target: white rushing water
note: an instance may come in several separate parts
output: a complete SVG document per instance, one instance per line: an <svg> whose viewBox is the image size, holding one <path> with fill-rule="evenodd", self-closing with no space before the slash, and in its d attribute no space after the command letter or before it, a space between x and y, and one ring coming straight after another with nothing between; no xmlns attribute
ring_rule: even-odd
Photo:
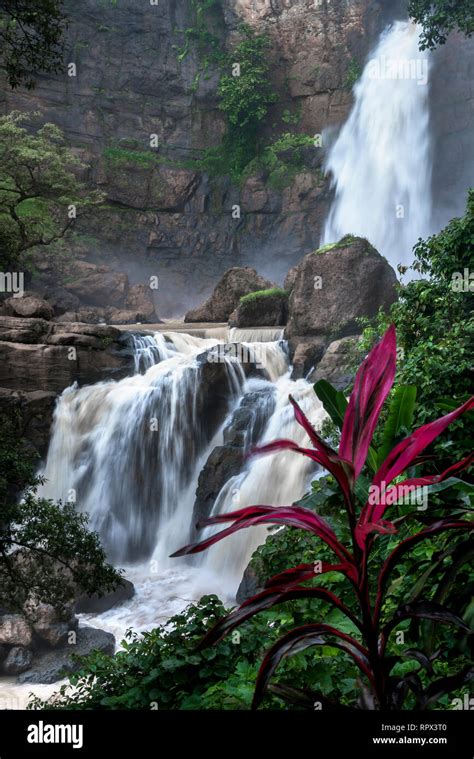
<svg viewBox="0 0 474 759"><path fill-rule="evenodd" d="M56 409L50 446L43 474L47 481L40 494L56 500L75 500L77 508L89 514L91 527L99 532L109 555L135 584L136 596L121 606L99 615L82 615L83 621L114 633L119 641L128 627L138 630L151 629L205 593L217 593L224 601L233 602L241 577L255 548L266 539L267 528L245 530L192 559L170 559L168 555L189 541L198 476L213 448L223 442L224 432L236 408L252 393L252 421L245 433L248 445L284 436L307 445L306 433L296 424L288 396L292 392L317 428L325 415L311 385L304 380L292 381L284 342L241 343L235 356L235 345L215 338L202 338L174 332L134 338L135 375L117 382L104 382L82 388L72 387L63 392ZM287 505L302 497L315 470L306 458L287 451L250 459L242 472L228 481L215 501L212 514L256 504ZM224 366L227 377L228 410L210 439L203 433L208 420L199 418L198 410L203 367L197 356L212 348ZM265 376L245 378L241 362L254 358ZM279 333L242 332L225 338L280 337Z"/></svg>
<svg viewBox="0 0 474 759"><path fill-rule="evenodd" d="M412 249L419 237L426 237L432 232L431 149L428 94L429 88L430 54L418 50L419 33L416 26L408 22L396 22L385 31L354 88L354 106L327 158L326 168L332 175L335 197L322 235L322 244L334 243L347 234L366 237L394 268L399 264L406 265L412 263Z"/></svg>

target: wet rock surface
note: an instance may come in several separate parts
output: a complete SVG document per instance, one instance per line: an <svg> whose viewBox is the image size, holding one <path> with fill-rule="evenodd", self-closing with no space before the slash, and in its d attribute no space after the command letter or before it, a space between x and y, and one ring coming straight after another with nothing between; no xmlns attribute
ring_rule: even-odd
<svg viewBox="0 0 474 759"><path fill-rule="evenodd" d="M217 284L211 296L201 306L186 313L184 322L225 322L239 305L241 297L256 291L271 288L274 284L260 275L256 270L250 267L232 267L225 273Z"/></svg>

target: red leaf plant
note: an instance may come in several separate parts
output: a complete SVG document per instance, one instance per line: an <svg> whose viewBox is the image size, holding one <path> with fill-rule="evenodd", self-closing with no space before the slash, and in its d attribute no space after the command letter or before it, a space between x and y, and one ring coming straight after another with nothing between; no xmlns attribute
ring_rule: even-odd
<svg viewBox="0 0 474 759"><path fill-rule="evenodd" d="M389 620L383 618L383 605L388 579L403 556L421 541L447 531L467 532L474 529L474 522L451 516L436 517L420 531L401 541L388 555L375 578L369 574L369 561L377 533L397 533L395 524L385 519L385 514L400 497L420 487L438 483L470 465L472 455L436 476L409 477L393 484L395 479L420 460L420 454L455 420L474 406L474 396L454 411L418 429L395 446L373 477L371 492L376 492L358 512L355 484L365 464L380 413L394 382L396 367L396 330L391 326L359 368L344 418L338 452L333 450L317 433L295 400L290 397L297 422L304 428L312 444L311 448L302 448L291 440L281 439L255 449L254 453L267 454L284 450L292 450L311 459L333 475L342 493L351 537L350 548L342 544L327 521L309 509L298 505L282 507L256 505L206 519L198 527L230 523L226 528L198 543L187 545L172 555L179 556L199 552L237 531L255 525L271 524L295 527L308 531L324 542L335 556L335 564L320 563L318 575L334 570L341 573L351 585L357 601L358 614L354 614L341 599L324 587L301 584L315 578L314 564L303 564L268 579L264 590L248 600L217 623L203 639L201 647L212 644L258 612L283 602L303 598L317 598L342 612L360 632L360 640L330 625L320 622L299 627L285 634L266 653L258 674L252 708L259 705L275 670L282 659L312 646L331 646L341 650L351 657L362 675L362 685L365 695L360 704L366 708L400 709L409 691L415 695L415 708L425 708L447 690L459 687L473 674L467 667L457 675L439 679L423 690L421 678L413 672L403 677L390 676L397 657L387 655L387 644L390 634L399 622L408 618L452 625L468 633L469 629L463 620L440 604L424 599L400 606ZM418 650L411 652L414 658L430 671L432 658Z"/></svg>

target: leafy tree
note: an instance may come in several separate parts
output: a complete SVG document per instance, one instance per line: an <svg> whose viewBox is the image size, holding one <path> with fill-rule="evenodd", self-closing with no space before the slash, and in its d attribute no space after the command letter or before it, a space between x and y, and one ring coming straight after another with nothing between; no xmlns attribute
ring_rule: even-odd
<svg viewBox="0 0 474 759"><path fill-rule="evenodd" d="M5 266L17 262L21 254L39 245L48 245L62 238L74 225L76 220L102 203L103 195L98 191L89 189L78 177L78 173L87 167L65 146L62 133L58 127L48 122L35 133L31 133L22 125L31 115L14 112L0 118L0 240L3 254L0 263Z"/></svg>
<svg viewBox="0 0 474 759"><path fill-rule="evenodd" d="M420 49L433 49L440 45L445 43L450 32L457 29L469 36L474 32L474 6L471 0L409 0L408 11L411 18L422 26L422 31L420 42Z"/></svg>
<svg viewBox="0 0 474 759"><path fill-rule="evenodd" d="M63 46L62 38L65 26L65 20L62 10L64 0L0 0L0 59L6 71L9 85L14 89L22 85L31 90L35 85L35 75L40 72L51 73L59 71L61 67Z"/></svg>
<svg viewBox="0 0 474 759"><path fill-rule="evenodd" d="M113 590L121 581L121 575L107 562L97 534L87 530L87 516L76 512L73 504L62 504L38 497L37 490L42 480L34 475L34 463L26 446L19 436L20 422L4 414L0 418L2 433L0 448L0 607L21 612L28 599L50 604L62 612L78 591L89 594ZM24 488L23 498L18 497Z"/></svg>

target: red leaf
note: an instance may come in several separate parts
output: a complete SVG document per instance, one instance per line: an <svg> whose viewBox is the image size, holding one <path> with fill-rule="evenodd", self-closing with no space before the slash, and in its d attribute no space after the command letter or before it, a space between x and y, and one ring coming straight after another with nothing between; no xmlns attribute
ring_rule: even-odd
<svg viewBox="0 0 474 759"><path fill-rule="evenodd" d="M278 524L296 527L309 531L321 538L334 552L344 562L348 561L352 563L352 558L348 551L338 540L335 534L327 523L320 517L310 510L298 506L286 507L260 506L252 506L236 511L217 515L203 521L198 527L233 521L234 524L218 533L211 536L203 541L185 546L170 556L175 557L200 552L225 537L241 529L256 525L267 524Z"/></svg>
<svg viewBox="0 0 474 759"><path fill-rule="evenodd" d="M369 448L382 407L393 385L396 367L396 338L395 327L391 325L382 339L371 351L360 367L355 378L354 388L345 414L339 449L339 454L342 459L348 460L353 463L355 479L359 475L365 463Z"/></svg>
<svg viewBox="0 0 474 759"><path fill-rule="evenodd" d="M350 655L372 683L373 677L367 660L368 652L360 643L350 636L329 625L319 623L305 625L291 631L278 640L267 653L261 665L257 679L252 708L256 708L260 702L267 687L268 683L280 661L285 657L299 652L309 647L317 645L326 645L341 649ZM329 641L325 639L328 635L336 637L339 641Z"/></svg>
<svg viewBox="0 0 474 759"><path fill-rule="evenodd" d="M474 395L468 401L450 413L438 419L419 428L413 433L398 444L390 453L374 477L373 484L378 486L383 485L384 489L399 475L408 468L419 455L454 421L465 412L474 407Z"/></svg>
<svg viewBox="0 0 474 759"><path fill-rule="evenodd" d="M321 562L321 566L315 571L315 563L311 564L302 564L271 577L265 584L265 588L271 588L277 586L288 586L309 580L331 571L337 571L342 573L351 581L355 584L357 584L358 574L355 566L346 562L339 564L328 564L325 562Z"/></svg>
<svg viewBox="0 0 474 759"><path fill-rule="evenodd" d="M440 474L408 479L396 484L390 488L381 493L380 503L376 505L371 516L374 521L378 521L383 515L387 508L412 492L416 491L420 487L427 486L440 483L453 475L466 468L474 461L474 454L470 454L469 456L453 465Z"/></svg>
<svg viewBox="0 0 474 759"><path fill-rule="evenodd" d="M444 519L433 523L428 527L412 536L400 542L392 552L388 556L382 566L379 575L375 608L374 618L377 623L380 613L383 599L383 595L389 575L403 555L420 542L442 531L453 529L461 529L474 530L474 522L469 522L464 520L450 519Z"/></svg>
<svg viewBox="0 0 474 759"><path fill-rule="evenodd" d="M320 439L294 399L289 396L295 410L295 417L308 433L313 443L318 442L315 449L311 449L300 447L293 441L286 439L280 439L264 445L256 447L250 452L249 456L272 453L284 450L292 450L309 458L322 466L333 475L341 488L348 506L352 510L351 490L352 484L352 468L349 462L343 462L335 452Z"/></svg>
<svg viewBox="0 0 474 759"><path fill-rule="evenodd" d="M205 636L198 647L200 649L219 641L232 630L259 612L286 601L306 599L318 599L326 601L339 610L352 621L355 626L362 630L362 624L337 596L325 588L321 587L304 587L290 588L278 587L270 590L266 590L252 597L217 623Z"/></svg>

